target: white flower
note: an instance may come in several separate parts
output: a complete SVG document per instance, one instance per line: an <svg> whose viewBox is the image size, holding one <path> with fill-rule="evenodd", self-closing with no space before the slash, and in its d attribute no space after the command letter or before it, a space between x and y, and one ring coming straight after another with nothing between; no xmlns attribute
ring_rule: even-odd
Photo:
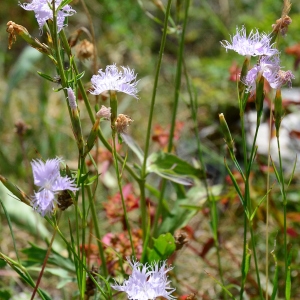
<svg viewBox="0 0 300 300"><path fill-rule="evenodd" d="M231 43L225 40L221 44L227 51L228 49L233 50L239 54L245 56L256 56L263 55L270 56L278 54L278 50L274 48L272 43L271 45L271 36L264 33L259 33L258 30L254 31L251 31L248 37L246 35L246 30L244 26L240 30L236 28L237 33L231 39Z"/></svg>
<svg viewBox="0 0 300 300"><path fill-rule="evenodd" d="M101 69L98 71L99 75L92 75L91 81L93 88L90 92L91 94L98 95L105 91L112 90L122 92L132 96L138 99L136 86L137 86L138 81L136 81L136 74L134 74L134 70L131 70L128 66L127 68L122 66L123 72L118 70L115 64L114 65L110 65L106 67L105 72Z"/></svg>
<svg viewBox="0 0 300 300"><path fill-rule="evenodd" d="M163 297L169 300L176 299L175 297L171 295L176 289L170 287L170 281L168 281L167 272L171 270L172 267L166 268L166 262L156 263L151 265L147 264L143 265L141 262L127 260L132 268L132 273L129 277L129 279L124 281L122 285L117 284L112 286L113 289L120 291L127 292L128 299L137 300L153 300L159 297Z"/></svg>
<svg viewBox="0 0 300 300"><path fill-rule="evenodd" d="M36 192L32 200L32 204L34 209L43 216L52 212L54 208L55 195L58 191L67 190L74 191L78 190L73 180L67 177L63 177L60 175L59 166L63 159L57 158L53 159L48 159L45 163L41 160L34 160L31 162L33 173L34 180L34 184L40 187L38 192Z"/></svg>
<svg viewBox="0 0 300 300"><path fill-rule="evenodd" d="M35 12L35 16L39 25L41 31L47 20L51 19L52 21L53 17L53 12L51 7L52 3L52 0L33 0L31 1L33 2L29 3L20 4L21 7L26 10ZM62 9L57 12L57 24L58 32L64 27L64 23L65 17L67 17L72 15L77 12L73 9L72 9L70 5L65 5ZM61 0L55 0L55 8L57 9L61 3L63 1Z"/></svg>

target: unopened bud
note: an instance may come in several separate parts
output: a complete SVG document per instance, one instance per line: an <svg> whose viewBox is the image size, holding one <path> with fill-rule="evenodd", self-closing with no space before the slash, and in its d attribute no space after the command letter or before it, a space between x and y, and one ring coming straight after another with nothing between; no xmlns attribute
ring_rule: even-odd
<svg viewBox="0 0 300 300"><path fill-rule="evenodd" d="M67 87L69 88L65 88L67 89L68 99L69 105L72 110L75 109L77 109L76 97L74 92L71 87Z"/></svg>
<svg viewBox="0 0 300 300"><path fill-rule="evenodd" d="M111 108L109 107L107 108L106 106L102 105L100 110L96 113L96 118L102 119L101 118L109 120L111 117Z"/></svg>
<svg viewBox="0 0 300 300"><path fill-rule="evenodd" d="M263 108L264 96L265 98L264 91L264 77L262 76L262 72L260 71L257 76L256 83L256 97L255 102L257 114L260 117L262 113Z"/></svg>
<svg viewBox="0 0 300 300"><path fill-rule="evenodd" d="M95 122L88 137L87 142L85 147L85 151L84 153L85 155L89 153L93 147L95 143L97 136L98 129L99 127L100 119L98 118L96 118Z"/></svg>
<svg viewBox="0 0 300 300"><path fill-rule="evenodd" d="M229 150L233 155L234 151L234 142L231 135L230 131L224 116L222 112L220 115L219 113L219 117L221 128L222 134L223 132L224 139L228 147Z"/></svg>

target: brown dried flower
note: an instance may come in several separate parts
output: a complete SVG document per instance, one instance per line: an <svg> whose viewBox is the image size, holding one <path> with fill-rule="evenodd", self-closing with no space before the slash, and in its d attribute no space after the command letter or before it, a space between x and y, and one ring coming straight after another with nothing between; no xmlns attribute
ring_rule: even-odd
<svg viewBox="0 0 300 300"><path fill-rule="evenodd" d="M94 45L90 42L88 40L84 39L76 46L76 56L81 60L85 60L93 57L94 49Z"/></svg>
<svg viewBox="0 0 300 300"><path fill-rule="evenodd" d="M118 133L126 133L127 129L127 127L134 121L128 116L123 114L119 114L115 122L115 127Z"/></svg>

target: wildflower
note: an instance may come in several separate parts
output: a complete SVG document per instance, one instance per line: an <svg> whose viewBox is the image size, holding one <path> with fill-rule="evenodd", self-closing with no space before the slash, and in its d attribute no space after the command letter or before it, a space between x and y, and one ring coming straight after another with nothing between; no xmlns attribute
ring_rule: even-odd
<svg viewBox="0 0 300 300"><path fill-rule="evenodd" d="M239 30L237 27L237 33L231 39L231 43L226 40L220 43L227 51L228 49L236 51L239 54L245 56L257 56L262 55L271 56L277 54L278 50L272 47L271 40L271 36L264 33L260 34L258 30L254 31L251 31L248 37L246 35L246 30L244 26Z"/></svg>
<svg viewBox="0 0 300 300"><path fill-rule="evenodd" d="M59 165L62 160L63 159L57 158L53 159L50 159L45 162L38 160L33 160L31 163L33 171L34 183L40 187L39 191L34 193L35 194L32 200L32 204L34 209L43 216L49 213L49 214L54 210L55 195L58 191L67 190L75 191L78 190L73 180L67 177L61 177L59 169Z"/></svg>
<svg viewBox="0 0 300 300"><path fill-rule="evenodd" d="M112 286L113 289L127 293L128 299L141 300L155 299L158 297L163 297L167 299L177 299L171 295L176 289L170 287L170 282L167 277L166 273L172 269L172 267L166 268L166 263L165 261L160 264L156 263L152 265L147 264L143 265L142 263L135 261L128 261L132 269L132 273L129 277L129 279L124 281L122 285L117 284Z"/></svg>
<svg viewBox="0 0 300 300"><path fill-rule="evenodd" d="M100 119L102 118L106 119L110 119L111 115L111 108L109 107L107 108L106 106L102 105L100 110L96 113L96 117Z"/></svg>
<svg viewBox="0 0 300 300"><path fill-rule="evenodd" d="M130 70L129 66L128 68L122 66L123 71L119 71L115 64L114 65L110 65L106 67L105 72L101 69L98 71L99 75L92 75L91 82L94 90L90 91L91 94L98 95L105 91L112 90L122 92L132 96L138 99L136 86L137 86L138 81L136 81L136 74L134 74L134 70Z"/></svg>
<svg viewBox="0 0 300 300"><path fill-rule="evenodd" d="M76 97L74 92L71 87L66 88L67 90L69 104L71 109L75 109L77 108Z"/></svg>
<svg viewBox="0 0 300 300"><path fill-rule="evenodd" d="M258 73L261 72L262 76L268 81L270 85L276 81L280 67L279 63L280 63L279 57L277 55L270 57L266 56L262 57L257 65L256 65L247 73L246 77L242 80L247 87L247 92L251 92L252 93L255 91L256 87L256 81Z"/></svg>
<svg viewBox="0 0 300 300"><path fill-rule="evenodd" d="M295 77L291 71L289 70L287 71L279 70L276 77L274 82L270 83L270 86L274 89L280 89L283 85L287 84L290 89L292 85L292 79L295 79Z"/></svg>
<svg viewBox="0 0 300 300"><path fill-rule="evenodd" d="M51 5L52 1L48 0L32 0L32 2L30 3L20 4L21 7L26 10L35 12L35 16L39 25L40 30L42 31L43 26L45 25L46 21L50 19L53 20L53 13ZM77 12L73 9L72 9L70 5L66 5L60 9L57 13L57 21L58 33L64 27L64 23L65 17L72 16L72 15ZM58 8L62 1L63 0L55 0L55 8Z"/></svg>

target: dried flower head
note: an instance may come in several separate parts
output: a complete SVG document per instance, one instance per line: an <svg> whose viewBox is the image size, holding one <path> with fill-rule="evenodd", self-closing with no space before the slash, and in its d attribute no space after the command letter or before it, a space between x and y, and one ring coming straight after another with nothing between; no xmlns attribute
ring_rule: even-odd
<svg viewBox="0 0 300 300"><path fill-rule="evenodd" d="M30 128L31 130L31 127L23 121L21 120L15 123L15 130L16 134L20 136L21 137L22 137L27 133Z"/></svg>
<svg viewBox="0 0 300 300"><path fill-rule="evenodd" d="M32 200L32 207L36 210L43 216L52 212L54 208L55 194L60 191L67 190L74 191L78 190L74 181L74 180L67 177L63 177L60 175L59 166L63 159L57 158L53 159L48 159L45 163L41 160L34 160L31 162L33 173L34 180L34 184L40 187L38 192L36 192Z"/></svg>
<svg viewBox="0 0 300 300"><path fill-rule="evenodd" d="M143 265L142 263L135 261L128 261L132 269L132 273L129 277L129 279L124 281L122 285L117 284L112 286L113 289L127 293L128 299L142 300L155 299L158 297L163 297L166 299L177 299L171 295L175 290L174 288L170 287L170 282L168 279L167 272L173 268L171 267L166 268L166 262L156 263L151 265L147 263Z"/></svg>
<svg viewBox="0 0 300 300"><path fill-rule="evenodd" d="M35 12L35 16L39 25L40 30L42 31L43 27L48 19L52 20L53 18L52 3L54 1L46 0L33 0L31 1L33 2L29 3L20 4L21 7L26 10ZM65 26L64 23L65 17L72 16L72 15L77 12L73 9L72 9L70 5L66 5L60 9L57 13L57 24L58 32ZM55 0L55 8L58 8L62 1L63 0Z"/></svg>
<svg viewBox="0 0 300 300"><path fill-rule="evenodd" d="M115 64L114 65L110 65L106 67L106 68L104 73L101 68L98 72L98 75L92 75L91 81L93 88L90 92L91 94L98 95L105 91L112 90L122 92L132 96L138 99L136 86L137 86L138 81L136 81L137 74L134 74L134 70L122 66L123 71L119 71Z"/></svg>
<svg viewBox="0 0 300 300"><path fill-rule="evenodd" d="M127 127L135 120L133 120L128 116L123 114L119 114L115 122L115 127L117 131L119 134L124 133L126 133L127 129Z"/></svg>
<svg viewBox="0 0 300 300"><path fill-rule="evenodd" d="M225 40L221 42L221 45L228 50L228 49L236 51L239 54L245 56L258 56L263 55L270 56L274 55L278 53L277 49L273 48L273 44L271 44L271 36L264 33L259 33L258 30L254 31L251 31L248 37L246 35L246 30L244 26L239 30L238 28L236 29L237 33L231 39L231 43Z"/></svg>
<svg viewBox="0 0 300 300"><path fill-rule="evenodd" d="M84 39L76 46L76 56L81 60L85 60L93 57L94 49L94 45L90 42L88 40Z"/></svg>
<svg viewBox="0 0 300 300"><path fill-rule="evenodd" d="M291 24L292 20L288 15L288 14L290 11L292 5L290 1L291 0L284 0L283 10L282 11L281 18L277 20L276 19L276 23L272 25L273 30L273 34L274 33L278 34L279 33L283 36L285 36L288 30L288 26Z"/></svg>
<svg viewBox="0 0 300 300"><path fill-rule="evenodd" d="M102 105L100 110L96 113L96 117L100 119L102 118L106 119L110 119L111 115L111 107L107 107L103 105Z"/></svg>

